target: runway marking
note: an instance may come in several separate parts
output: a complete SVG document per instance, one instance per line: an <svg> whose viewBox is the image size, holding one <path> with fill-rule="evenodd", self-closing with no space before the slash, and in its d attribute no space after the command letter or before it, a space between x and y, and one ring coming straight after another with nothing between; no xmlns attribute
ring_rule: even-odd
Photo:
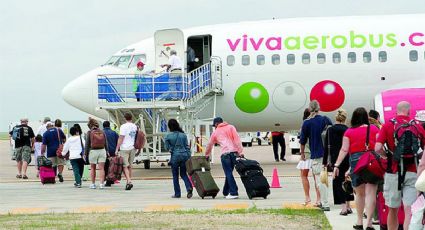
<svg viewBox="0 0 425 230"><path fill-rule="evenodd" d="M318 209L318 208L313 206L313 204L310 204L306 206L300 203L283 203L282 206L282 208L291 209Z"/></svg>
<svg viewBox="0 0 425 230"><path fill-rule="evenodd" d="M98 213L109 212L115 207L113 206L98 206L94 205L92 206L84 206L79 208L75 210L75 212L80 213Z"/></svg>
<svg viewBox="0 0 425 230"><path fill-rule="evenodd" d="M33 214L42 212L48 209L46 208L15 208L13 209L8 213L13 214Z"/></svg>
<svg viewBox="0 0 425 230"><path fill-rule="evenodd" d="M234 203L232 204L218 204L214 205L214 209L223 210L230 210L241 209L245 209L249 208L249 204L247 203Z"/></svg>
<svg viewBox="0 0 425 230"><path fill-rule="evenodd" d="M145 212L155 212L170 211L174 211L178 210L182 208L182 205L149 205L142 210Z"/></svg>

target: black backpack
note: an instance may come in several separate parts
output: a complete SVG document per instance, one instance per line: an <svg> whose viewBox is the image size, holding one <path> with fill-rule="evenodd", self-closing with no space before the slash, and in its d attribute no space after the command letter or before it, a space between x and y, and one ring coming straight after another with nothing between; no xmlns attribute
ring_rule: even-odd
<svg viewBox="0 0 425 230"><path fill-rule="evenodd" d="M402 124L398 124L396 120L392 119L391 121L394 125L394 130L395 149L392 158L398 162L398 168L399 180L398 186L400 191L404 183L405 177L407 170L407 166L413 164L418 165L418 152L420 148L420 135L421 135L418 129L414 120Z"/></svg>

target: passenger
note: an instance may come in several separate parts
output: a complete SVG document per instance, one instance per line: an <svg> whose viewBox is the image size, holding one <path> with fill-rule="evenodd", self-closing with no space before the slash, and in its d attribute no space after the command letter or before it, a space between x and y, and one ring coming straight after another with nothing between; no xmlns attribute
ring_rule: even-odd
<svg viewBox="0 0 425 230"><path fill-rule="evenodd" d="M103 131L99 129L99 124L97 120L90 118L89 121L88 126L90 130L88 132L84 150L86 158L89 161L91 169L91 180L92 184L88 187L91 189L96 189L96 183L95 185L96 177L96 166L98 166L99 172L99 178L100 180L99 189L104 189L104 182L105 176L104 165L107 157L108 149L106 137Z"/></svg>
<svg viewBox="0 0 425 230"><path fill-rule="evenodd" d="M62 130L62 121L60 119L56 119L55 122L55 127L58 129ZM68 170L72 170L72 167L69 159L65 158L63 158L66 165L68 169ZM62 142L65 143L65 140Z"/></svg>
<svg viewBox="0 0 425 230"><path fill-rule="evenodd" d="M78 123L74 124L73 128L74 127L75 127L78 134L79 135L82 137L83 137L82 134L83 136L83 132L81 127Z"/></svg>
<svg viewBox="0 0 425 230"><path fill-rule="evenodd" d="M28 179L27 173L27 169L28 165L31 161L31 152L34 147L34 138L35 136L32 128L28 126L28 118L24 118L20 120L21 124L17 126L15 126L9 134L12 140L14 137L15 145L15 154L17 165L18 173L16 176L16 178ZM13 134L15 130L15 135Z"/></svg>
<svg viewBox="0 0 425 230"><path fill-rule="evenodd" d="M166 135L164 142L165 142L165 148L171 152L171 158L170 160L173 178L174 192L173 198L181 198L181 191L179 183L179 173L185 185L187 193L187 198L191 198L193 194L193 188L191 183L187 175L186 166L186 161L190 158L191 154L186 134L184 133L176 119L170 119L168 122L168 126L170 133Z"/></svg>
<svg viewBox="0 0 425 230"><path fill-rule="evenodd" d="M135 71L135 75L132 84L133 82L133 91L135 94L137 101L141 101L143 95L142 95L141 91L142 91L141 87L143 82L142 79L142 72L144 69L145 64L141 61L139 61L138 63L137 61L137 66Z"/></svg>
<svg viewBox="0 0 425 230"><path fill-rule="evenodd" d="M348 153L350 157L350 174L354 190L356 195L355 199L357 212L357 223L352 227L355 229L363 229L363 213L366 205L367 226L366 230L374 229L372 226L372 217L375 209L377 188L376 182L374 183L366 183L362 176L353 173L353 172L360 157L368 150L373 150L375 147L376 139L379 129L375 126L369 124L368 113L364 108L357 108L353 113L351 121L351 127L345 132L340 152L335 164L334 165L334 172L333 177L336 178L345 173L340 166ZM367 142L366 138L368 128L369 132L368 149L364 146Z"/></svg>
<svg viewBox="0 0 425 230"><path fill-rule="evenodd" d="M272 141L274 156L276 162L279 162L278 145L280 145L281 149L280 160L285 161L286 161L285 157L286 147L284 135L284 132L278 131L274 131L271 133L272 137Z"/></svg>
<svg viewBox="0 0 425 230"><path fill-rule="evenodd" d="M223 190L223 195L228 199L238 199L238 188L235 180L233 176L233 172L235 165L237 156L243 157L242 153L243 149L241 141L235 127L223 121L222 117L216 117L213 121L213 125L216 129L212 134L205 153L206 157L209 158L212 148L217 142L221 147L221 161L222 165L225 175L225 182Z"/></svg>
<svg viewBox="0 0 425 230"><path fill-rule="evenodd" d="M313 179L317 181L316 178L318 178L322 169L322 164L323 160L324 150L322 138L322 134L326 127L333 124L328 117L319 115L320 107L319 103L315 100L311 101L309 106L310 116L304 122L302 126L300 139L301 149L301 159L304 160L306 159L305 152L305 146L308 140L311 154L312 165L311 166L313 175ZM326 185L318 181L319 185L318 186L319 191L320 203L316 203L316 206L320 207L324 211L329 211L330 209L328 199L328 189Z"/></svg>
<svg viewBox="0 0 425 230"><path fill-rule="evenodd" d="M339 109L335 117L336 124L328 128L326 135L325 142L325 152L323 160L323 164L333 166L337 160L339 152L341 148L344 134L348 128L345 123L347 118L347 113L344 109ZM351 194L347 194L343 189L342 185L343 183L349 175L349 158L347 155L339 166L339 170L342 172L338 176L333 179L332 187L333 189L334 204L337 205L341 204L342 208L339 215L345 216L352 213L350 206L350 201L354 201L354 196Z"/></svg>
<svg viewBox="0 0 425 230"><path fill-rule="evenodd" d="M74 186L78 188L81 188L82 182L82 177L84 169L84 165L85 163L83 159L84 149L83 147L85 143L84 142L82 138L78 132L78 129L74 126L72 127L71 127L69 131L71 136L66 142L63 149L62 154L64 157L69 151L69 157L72 167L74 175L75 181Z"/></svg>
<svg viewBox="0 0 425 230"><path fill-rule="evenodd" d="M412 162L405 162L402 167L406 169L403 183L401 183L401 190L399 190L399 176L396 170L392 170L392 173L386 173L384 177L384 194L385 204L389 207L388 220L388 229L396 229L399 224L397 216L398 214L398 209L403 201L405 216L410 217L411 215L411 206L415 201L417 197L417 192L415 187L415 183L417 178L417 171L416 164L413 160ZM397 114L391 122L386 122L380 131L375 149L376 152L388 157L388 159L392 161L393 169L399 164L392 156L383 151L383 145L387 144L390 153L395 153L396 147L394 135L395 127L398 127L403 124L410 122L410 103L403 101L397 104ZM422 150L425 142L425 131L421 125L415 124L416 129L418 132L417 134L422 148ZM404 218L404 229L408 229L410 222L410 218ZM404 174L400 170L399 174Z"/></svg>
<svg viewBox="0 0 425 230"><path fill-rule="evenodd" d="M372 125L374 125L380 129L381 129L382 125L379 119L380 119L380 113L375 110L370 110L369 113L369 123Z"/></svg>
<svg viewBox="0 0 425 230"><path fill-rule="evenodd" d="M168 87L169 94L168 92L166 100L178 100L181 98L177 95L179 95L179 91L178 86L182 84L181 79L182 63L181 58L177 56L177 52L175 50L171 50L170 52L169 63L167 64L161 65L162 68L166 67L167 72L171 73L170 74L170 75Z"/></svg>
<svg viewBox="0 0 425 230"><path fill-rule="evenodd" d="M62 175L65 163L65 161L63 158L59 158L56 153L58 148L59 148L59 144L63 144L65 142L66 138L66 137L62 130L58 128L55 128L53 123L51 122L47 122L46 125L47 130L44 134L43 137L43 142L41 151L43 155L46 153L48 159L52 161L52 166L54 167L55 173L57 170L57 175L59 179L60 183L64 181ZM59 121L58 124L59 126Z"/></svg>
<svg viewBox="0 0 425 230"><path fill-rule="evenodd" d="M119 155L123 157L123 164L124 168L123 169L127 182L125 190L132 190L133 186L131 178L132 176L132 164L134 160L137 151L134 147L135 139L137 131L137 127L132 121L132 115L128 112L124 114L124 116L126 123L120 126L120 134L116 148L115 155Z"/></svg>
<svg viewBox="0 0 425 230"><path fill-rule="evenodd" d="M188 44L187 51L187 68L188 68L187 72L190 72L195 69L195 53L194 49L190 46Z"/></svg>
<svg viewBox="0 0 425 230"><path fill-rule="evenodd" d="M49 122L52 120L48 117L45 117L43 122L41 126L38 129L36 135L41 135L42 137L47 130L47 126L46 128L47 122Z"/></svg>
<svg viewBox="0 0 425 230"><path fill-rule="evenodd" d="M42 141L42 137L39 133L35 138L34 149L34 154L35 164L37 172L37 179L39 176L39 172L38 157L42 155L41 152Z"/></svg>
<svg viewBox="0 0 425 230"><path fill-rule="evenodd" d="M114 157L115 155L115 150L116 150L119 137L119 136L116 132L111 130L109 121L104 121L103 124L103 130L105 134L107 142L108 148L109 157ZM105 175L108 175L109 165L109 158L107 158L105 164ZM106 179L105 186L109 187L116 182L107 180ZM120 181L116 181L117 183Z"/></svg>

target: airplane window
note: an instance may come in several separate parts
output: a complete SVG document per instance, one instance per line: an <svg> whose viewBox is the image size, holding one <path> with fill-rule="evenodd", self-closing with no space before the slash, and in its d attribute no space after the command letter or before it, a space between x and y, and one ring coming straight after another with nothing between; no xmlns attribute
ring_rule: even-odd
<svg viewBox="0 0 425 230"><path fill-rule="evenodd" d="M233 66L235 63L235 57L232 55L228 55L227 58L227 65L229 66Z"/></svg>
<svg viewBox="0 0 425 230"><path fill-rule="evenodd" d="M272 55L272 64L275 65L279 65L280 63L280 55L279 54L276 54Z"/></svg>
<svg viewBox="0 0 425 230"><path fill-rule="evenodd" d="M347 59L349 63L355 63L356 61L356 53L354 52L349 52L347 56L349 58Z"/></svg>
<svg viewBox="0 0 425 230"><path fill-rule="evenodd" d="M339 53L333 53L332 57L333 61L333 63L338 64L341 62L341 54Z"/></svg>
<svg viewBox="0 0 425 230"><path fill-rule="evenodd" d="M372 58L371 56L371 52L364 52L363 55L363 62L366 63L370 63Z"/></svg>
<svg viewBox="0 0 425 230"><path fill-rule="evenodd" d="M139 55L134 55L130 65L129 68L131 68L136 67L138 62L141 61L146 64L146 55L144 54L137 54Z"/></svg>
<svg viewBox="0 0 425 230"><path fill-rule="evenodd" d="M250 56L248 55L243 55L242 58L242 65L244 65L245 66L250 64Z"/></svg>
<svg viewBox="0 0 425 230"><path fill-rule="evenodd" d="M103 65L113 65L119 58L119 56L113 56Z"/></svg>
<svg viewBox="0 0 425 230"><path fill-rule="evenodd" d="M379 61L382 62L386 62L387 60L387 52L385 51L380 51L378 55L379 55Z"/></svg>
<svg viewBox="0 0 425 230"><path fill-rule="evenodd" d="M410 61L414 62L418 60L418 52L415 50L411 50L409 53L409 57Z"/></svg>
<svg viewBox="0 0 425 230"><path fill-rule="evenodd" d="M310 64L310 54L303 54L302 57L302 63L305 64Z"/></svg>
<svg viewBox="0 0 425 230"><path fill-rule="evenodd" d="M318 64L324 64L326 61L326 55L324 53L321 53L317 54L317 60Z"/></svg>
<svg viewBox="0 0 425 230"><path fill-rule="evenodd" d="M121 56L118 60L114 65L121 68L128 68L131 58L131 55L127 55L129 56Z"/></svg>
<svg viewBox="0 0 425 230"><path fill-rule="evenodd" d="M264 65L265 63L265 56L263 55L257 55L257 64L260 65Z"/></svg>
<svg viewBox="0 0 425 230"><path fill-rule="evenodd" d="M291 65L294 64L295 64L295 55L293 54L288 54L287 57L287 64Z"/></svg>

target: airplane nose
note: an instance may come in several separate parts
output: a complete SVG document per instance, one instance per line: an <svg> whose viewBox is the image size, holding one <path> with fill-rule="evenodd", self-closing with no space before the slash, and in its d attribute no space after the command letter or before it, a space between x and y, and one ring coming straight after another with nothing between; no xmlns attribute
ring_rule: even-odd
<svg viewBox="0 0 425 230"><path fill-rule="evenodd" d="M93 114L95 107L93 103L93 89L96 85L95 82L96 76L89 72L75 79L69 83L63 88L62 92L62 96L63 100L72 106L77 108L83 111L88 113Z"/></svg>

